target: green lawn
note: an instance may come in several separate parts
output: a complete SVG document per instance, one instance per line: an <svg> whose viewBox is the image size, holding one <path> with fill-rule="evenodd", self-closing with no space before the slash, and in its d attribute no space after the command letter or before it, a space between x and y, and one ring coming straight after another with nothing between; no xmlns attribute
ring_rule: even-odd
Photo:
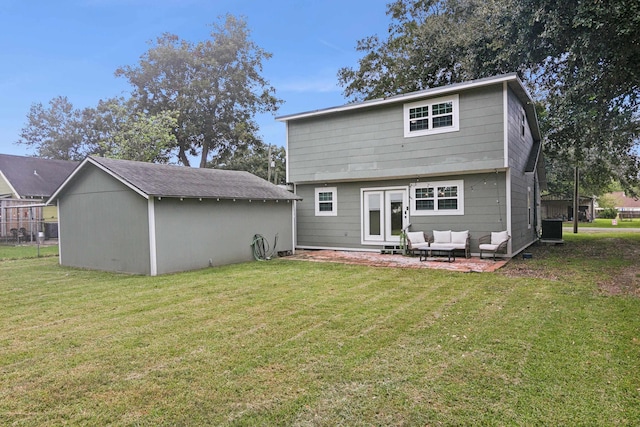
<svg viewBox="0 0 640 427"><path fill-rule="evenodd" d="M608 228L615 229L636 228L640 228L640 219L618 219L616 225L613 225L612 219L597 218L590 222L580 222L577 228ZM573 227L573 222L564 222L563 225L565 227Z"/></svg>
<svg viewBox="0 0 640 427"><path fill-rule="evenodd" d="M55 257L0 261L0 425L144 425L320 425L640 425L640 252L640 237L634 233L567 235L565 246L532 247L533 260L515 259L497 273L461 273L409 269L375 268L285 260L251 263L152 278L60 268Z"/></svg>
<svg viewBox="0 0 640 427"><path fill-rule="evenodd" d="M16 246L14 245L4 246L0 245L0 261L15 259L21 259L43 257L58 256L58 246L49 245L45 246L30 245L20 245Z"/></svg>

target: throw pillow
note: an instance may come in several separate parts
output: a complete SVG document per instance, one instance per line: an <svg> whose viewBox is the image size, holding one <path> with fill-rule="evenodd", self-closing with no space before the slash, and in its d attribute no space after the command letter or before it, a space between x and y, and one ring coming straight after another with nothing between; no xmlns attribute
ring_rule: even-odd
<svg viewBox="0 0 640 427"><path fill-rule="evenodd" d="M461 231L457 232L453 231L451 233L451 243L465 244L466 243L469 231L467 230L465 231Z"/></svg>
<svg viewBox="0 0 640 427"><path fill-rule="evenodd" d="M507 231L503 231L499 232L492 232L491 235L491 244L496 245L498 245L504 241L508 239L509 236Z"/></svg>
<svg viewBox="0 0 640 427"><path fill-rule="evenodd" d="M412 244L425 243L424 234L423 232L407 232L406 234L408 239Z"/></svg>
<svg viewBox="0 0 640 427"><path fill-rule="evenodd" d="M433 230L434 243L451 243L451 230L443 231L439 231Z"/></svg>

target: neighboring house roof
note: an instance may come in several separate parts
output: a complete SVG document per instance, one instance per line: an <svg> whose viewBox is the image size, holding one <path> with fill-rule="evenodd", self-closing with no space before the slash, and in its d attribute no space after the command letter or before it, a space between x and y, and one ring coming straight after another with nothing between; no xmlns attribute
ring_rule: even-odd
<svg viewBox="0 0 640 427"><path fill-rule="evenodd" d="M80 171L90 166L95 166L117 179L144 197L199 198L264 200L302 200L294 194L248 172L188 167L95 157L87 157L55 192L48 203L55 199L69 182L73 181Z"/></svg>
<svg viewBox="0 0 640 427"><path fill-rule="evenodd" d="M78 164L77 162L11 155L4 154L0 154L0 173L15 193L18 198L49 198L58 187L72 172Z"/></svg>
<svg viewBox="0 0 640 427"><path fill-rule="evenodd" d="M635 210L640 209L640 199L629 197L626 196L624 192L614 192L607 194L615 201L615 207L618 209L624 208L625 209L633 209Z"/></svg>
<svg viewBox="0 0 640 427"><path fill-rule="evenodd" d="M382 105L407 102L427 97L432 97L495 84L505 82L511 88L521 101L525 109L533 137L536 142L541 139L534 103L531 97L516 73L501 75L438 87L428 89L409 93L355 103L352 103L341 106L294 114L276 117L276 120L284 122L291 120L307 118L373 107Z"/></svg>

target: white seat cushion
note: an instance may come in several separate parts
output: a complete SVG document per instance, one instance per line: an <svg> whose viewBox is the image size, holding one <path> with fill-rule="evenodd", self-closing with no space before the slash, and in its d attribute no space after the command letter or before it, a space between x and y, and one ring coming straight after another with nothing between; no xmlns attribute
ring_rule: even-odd
<svg viewBox="0 0 640 427"><path fill-rule="evenodd" d="M432 243L451 243L451 230L442 231L438 231L434 230L433 233L433 238L434 242Z"/></svg>
<svg viewBox="0 0 640 427"><path fill-rule="evenodd" d="M504 231L500 232L492 232L491 235L491 244L494 245L498 245L503 242L507 240L509 236L507 231Z"/></svg>
<svg viewBox="0 0 640 427"><path fill-rule="evenodd" d="M425 249L429 249L429 243L425 242L422 243L414 244L412 242L411 249L416 250Z"/></svg>
<svg viewBox="0 0 640 427"><path fill-rule="evenodd" d="M498 249L499 245L500 244L480 244L479 247L480 250L494 252Z"/></svg>
<svg viewBox="0 0 640 427"><path fill-rule="evenodd" d="M411 242L412 246L417 245L415 244L425 243L424 234L423 232L407 232L406 234L409 241Z"/></svg>

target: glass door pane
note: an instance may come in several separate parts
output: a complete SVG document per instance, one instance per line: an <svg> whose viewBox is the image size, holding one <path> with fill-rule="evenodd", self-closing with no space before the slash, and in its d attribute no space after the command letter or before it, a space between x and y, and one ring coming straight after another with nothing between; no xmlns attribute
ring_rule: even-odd
<svg viewBox="0 0 640 427"><path fill-rule="evenodd" d="M403 190L395 190L391 191L386 191L386 231L386 240L392 242L399 242L399 237L402 231L405 226L407 213L406 211L407 203L407 191Z"/></svg>
<svg viewBox="0 0 640 427"><path fill-rule="evenodd" d="M379 191L364 192L364 230L365 240L382 241L384 240L383 226L384 224L384 214L383 205L384 193Z"/></svg>

